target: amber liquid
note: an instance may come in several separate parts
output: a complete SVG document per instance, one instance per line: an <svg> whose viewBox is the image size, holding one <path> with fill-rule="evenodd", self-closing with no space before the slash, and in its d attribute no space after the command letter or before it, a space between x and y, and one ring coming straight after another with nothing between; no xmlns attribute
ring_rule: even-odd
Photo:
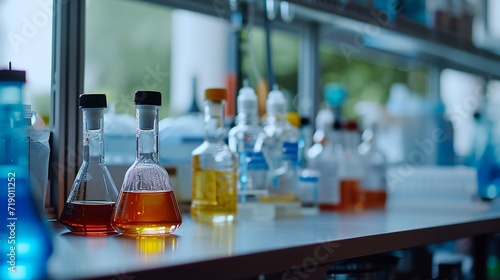
<svg viewBox="0 0 500 280"><path fill-rule="evenodd" d="M130 192L124 191L121 195L118 206L113 217L112 226L119 232L124 234L141 235L163 235L171 233L178 229L182 222L181 214L174 195L173 191L158 191L140 192L142 191Z"/></svg>
<svg viewBox="0 0 500 280"><path fill-rule="evenodd" d="M73 201L65 205L64 211L61 216L60 221L63 224L74 233L88 235L104 235L116 233L110 222L113 213L115 202L107 201Z"/></svg>
<svg viewBox="0 0 500 280"><path fill-rule="evenodd" d="M364 202L365 209L366 208L384 208L387 200L387 192L384 190L363 190Z"/></svg>
<svg viewBox="0 0 500 280"><path fill-rule="evenodd" d="M192 191L192 197L191 214L194 219L201 222L214 223L229 223L235 220L237 212L237 176L236 172L230 172L195 169L193 174Z"/></svg>
<svg viewBox="0 0 500 280"><path fill-rule="evenodd" d="M319 204L319 209L322 211L362 211L364 208L364 194L360 187L360 181L356 179L341 179L339 183L339 197L340 199L338 204Z"/></svg>

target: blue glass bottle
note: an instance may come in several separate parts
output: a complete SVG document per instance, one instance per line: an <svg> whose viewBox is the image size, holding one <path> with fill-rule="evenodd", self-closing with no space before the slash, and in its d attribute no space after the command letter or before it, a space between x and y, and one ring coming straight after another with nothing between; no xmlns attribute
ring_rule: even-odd
<svg viewBox="0 0 500 280"><path fill-rule="evenodd" d="M472 152L468 159L466 159L465 163L476 168L477 169L478 187L478 193L479 197L485 200L490 200L496 198L500 190L500 165L496 153L496 146L493 139L493 125L484 112L476 115L476 128L475 139Z"/></svg>
<svg viewBox="0 0 500 280"><path fill-rule="evenodd" d="M44 279L47 275L47 261L52 251L52 244L47 230L44 225L37 206L38 201L34 200L28 178L28 143L25 133L24 112L22 104L22 94L25 81L25 71L16 71L10 70L0 70L0 187L0 216L2 229L0 233L0 279Z"/></svg>

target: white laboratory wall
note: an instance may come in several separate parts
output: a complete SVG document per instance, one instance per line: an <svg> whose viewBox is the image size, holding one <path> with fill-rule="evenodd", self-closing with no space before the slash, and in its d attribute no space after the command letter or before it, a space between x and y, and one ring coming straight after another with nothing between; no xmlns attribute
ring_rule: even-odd
<svg viewBox="0 0 500 280"><path fill-rule="evenodd" d="M204 89L211 87L225 87L225 75L227 71L229 23L223 19L183 10L176 10L172 12L172 38L171 73L170 108L172 115L178 115L186 112L190 107L192 101L193 83L193 78L197 77L198 106L201 106L202 102Z"/></svg>

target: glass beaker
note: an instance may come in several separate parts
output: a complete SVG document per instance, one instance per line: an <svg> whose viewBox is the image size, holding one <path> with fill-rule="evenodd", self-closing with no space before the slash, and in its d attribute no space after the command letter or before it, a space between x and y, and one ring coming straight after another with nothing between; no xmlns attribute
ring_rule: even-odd
<svg viewBox="0 0 500 280"><path fill-rule="evenodd" d="M104 159L103 118L103 108L107 107L106 94L82 94L79 98L79 104L83 114L83 162L76 177L59 221L74 233L88 235L104 235L116 233L110 223L118 192L113 180L108 170Z"/></svg>
<svg viewBox="0 0 500 280"><path fill-rule="evenodd" d="M134 100L136 107L136 120L137 128L136 137L137 145L135 161L126 173L112 221L113 226L119 233L137 235L164 235L172 233L180 227L182 219L178 205L173 191L168 173L158 160L158 109L161 104L161 93L156 91L136 91Z"/></svg>

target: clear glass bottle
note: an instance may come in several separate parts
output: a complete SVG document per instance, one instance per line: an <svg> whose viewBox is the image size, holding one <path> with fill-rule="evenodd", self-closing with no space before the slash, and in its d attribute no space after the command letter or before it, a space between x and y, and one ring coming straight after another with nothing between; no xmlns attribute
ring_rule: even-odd
<svg viewBox="0 0 500 280"><path fill-rule="evenodd" d="M300 138L299 130L288 122L285 117L286 111L286 100L284 94L276 88L269 93L266 103L267 117L264 122L263 129L266 135L265 150L265 154L269 164L270 172L272 179L272 186L270 190L270 197L272 200L285 201L294 201L298 199L296 187L298 182L299 175L298 152L298 142Z"/></svg>
<svg viewBox="0 0 500 280"><path fill-rule="evenodd" d="M305 117L301 117L300 120L300 126L299 130L300 134L300 139L298 143L299 153L298 159L300 168L302 169L306 169L307 167L307 153L311 146L312 146L312 142L313 136L309 118Z"/></svg>
<svg viewBox="0 0 500 280"><path fill-rule="evenodd" d="M336 211L340 203L339 182L339 168L343 153L342 130L340 122L333 122L330 129L323 128L329 133L325 138L325 142L320 153L309 159L309 168L318 171L319 175L318 186L318 203L320 211Z"/></svg>
<svg viewBox="0 0 500 280"><path fill-rule="evenodd" d="M0 233L1 244L0 267L0 279L45 279L47 275L47 261L52 252L52 243L49 230L42 222L43 213L39 212L33 194L32 186L30 186L28 170L28 149L25 131L23 108L22 104L23 96L23 87L26 81L26 71L14 71L9 66L9 70L0 70L0 183L2 187L0 198L2 209L0 216L3 223Z"/></svg>
<svg viewBox="0 0 500 280"><path fill-rule="evenodd" d="M326 142L327 138L331 131L334 121L334 115L330 109L321 109L317 114L315 120L316 130L312 137L314 144L308 149L307 154L307 158L308 160L316 158L321 153Z"/></svg>
<svg viewBox="0 0 500 280"><path fill-rule="evenodd" d="M127 170L112 220L112 225L118 232L129 235L167 235L177 230L182 222L181 214L173 191L168 173L158 160L158 110L161 105L161 93L156 91L136 91L134 100L136 107L136 121L137 127L136 138L137 144L136 159L132 166Z"/></svg>
<svg viewBox="0 0 500 280"><path fill-rule="evenodd" d="M60 222L74 233L88 235L104 235L116 233L111 224L111 219L118 193L117 189L105 163L104 156L103 121L103 109L107 107L106 96L103 94L82 94L79 98L79 102L83 115L83 161L78 173L73 184L60 218Z"/></svg>
<svg viewBox="0 0 500 280"><path fill-rule="evenodd" d="M367 129L363 132L362 137L363 142L359 145L358 149L364 168L364 172L361 184L361 188L364 200L363 201L365 208L381 208L385 207L387 198L386 177L387 161L385 155L377 148L376 141L376 130L374 124L371 128Z"/></svg>
<svg viewBox="0 0 500 280"><path fill-rule="evenodd" d="M237 121L237 125L229 131L229 147L232 152L238 154L239 159L238 176L238 193L240 203L255 199L256 197L268 194L267 186L268 184L268 166L262 151L262 147L265 137L262 129L259 124L257 96L254 90L246 84L239 92L237 99L237 106L238 110Z"/></svg>
<svg viewBox="0 0 500 280"><path fill-rule="evenodd" d="M201 222L212 223L230 223L234 221L237 213L237 177L238 161L236 156L224 142L225 134L224 122L225 102L227 98L227 93L226 89L213 88L205 90L204 112L205 134L204 142L192 152L192 161L193 173L191 214L194 220Z"/></svg>
<svg viewBox="0 0 500 280"><path fill-rule="evenodd" d="M344 147L339 167L339 188L340 200L338 206L338 210L346 210L361 211L364 207L363 203L364 199L361 189L361 183L364 171L364 166L361 157L358 152L358 147L360 143L360 136L356 122L352 121L347 121L344 126L344 130L342 134L343 138L343 147Z"/></svg>

